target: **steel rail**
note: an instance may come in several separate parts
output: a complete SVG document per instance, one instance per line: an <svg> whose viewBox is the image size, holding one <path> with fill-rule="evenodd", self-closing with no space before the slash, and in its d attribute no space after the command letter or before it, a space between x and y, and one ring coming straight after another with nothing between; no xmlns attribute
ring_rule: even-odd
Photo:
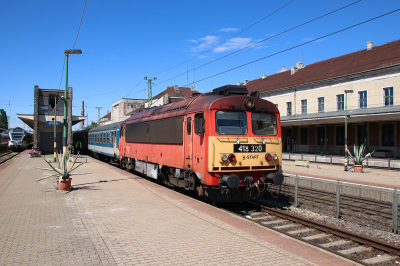
<svg viewBox="0 0 400 266"><path fill-rule="evenodd" d="M400 247L387 243L364 236L353 233L352 232L327 225L304 218L296 215L290 214L267 207L264 206L257 203L251 203L257 205L267 212L275 215L279 217L317 229L343 238L347 238L352 240L355 242L370 246L383 251L400 256ZM285 232L279 231L283 233Z"/></svg>

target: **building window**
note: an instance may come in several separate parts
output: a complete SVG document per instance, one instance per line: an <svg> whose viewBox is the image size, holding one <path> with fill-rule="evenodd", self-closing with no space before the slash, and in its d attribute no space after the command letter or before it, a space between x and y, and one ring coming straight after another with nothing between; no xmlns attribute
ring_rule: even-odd
<svg viewBox="0 0 400 266"><path fill-rule="evenodd" d="M287 102L287 116L291 116L292 114L292 102Z"/></svg>
<svg viewBox="0 0 400 266"><path fill-rule="evenodd" d="M343 126L337 126L336 129L336 145L339 146L345 145L345 127Z"/></svg>
<svg viewBox="0 0 400 266"><path fill-rule="evenodd" d="M303 100L301 100L302 115L303 114L307 114L307 99Z"/></svg>
<svg viewBox="0 0 400 266"><path fill-rule="evenodd" d="M394 124L386 124L382 125L382 146L394 146L394 138L395 140L394 131Z"/></svg>
<svg viewBox="0 0 400 266"><path fill-rule="evenodd" d="M360 91L359 94L359 107L362 108L367 108L367 91Z"/></svg>
<svg viewBox="0 0 400 266"><path fill-rule="evenodd" d="M340 110L344 110L344 94L340 94L338 95L337 96L337 110L340 111Z"/></svg>
<svg viewBox="0 0 400 266"><path fill-rule="evenodd" d="M384 88L384 105L387 106L392 106L393 104L393 87L387 87L389 88Z"/></svg>
<svg viewBox="0 0 400 266"><path fill-rule="evenodd" d="M368 129L367 125L360 125L358 126L357 127L357 144L360 145L362 144L367 145L367 139L368 135L367 133Z"/></svg>
<svg viewBox="0 0 400 266"><path fill-rule="evenodd" d="M323 113L324 111L324 97L319 97L318 100L318 111L319 113Z"/></svg>
<svg viewBox="0 0 400 266"><path fill-rule="evenodd" d="M300 128L300 145L307 145L308 141L308 128Z"/></svg>
<svg viewBox="0 0 400 266"><path fill-rule="evenodd" d="M317 145L325 145L325 127L321 126L323 127L318 127L317 130Z"/></svg>

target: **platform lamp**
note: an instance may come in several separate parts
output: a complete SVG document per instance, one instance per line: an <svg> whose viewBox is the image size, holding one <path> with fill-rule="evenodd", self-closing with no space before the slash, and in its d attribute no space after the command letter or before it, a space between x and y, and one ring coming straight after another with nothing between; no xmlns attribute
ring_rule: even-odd
<svg viewBox="0 0 400 266"><path fill-rule="evenodd" d="M64 118L63 137L63 152L64 156L65 156L67 149L67 106L68 96L67 92L68 86L68 58L70 54L82 54L82 51L78 49L73 49L69 50L65 50L64 53L66 57L66 65L65 84L65 88L64 97L62 97L62 100L64 100Z"/></svg>
<svg viewBox="0 0 400 266"><path fill-rule="evenodd" d="M349 93L353 93L353 90L346 90L344 91L345 93L345 158L344 167L344 171L348 171L348 160L347 143L347 118L348 120L347 111L347 94Z"/></svg>

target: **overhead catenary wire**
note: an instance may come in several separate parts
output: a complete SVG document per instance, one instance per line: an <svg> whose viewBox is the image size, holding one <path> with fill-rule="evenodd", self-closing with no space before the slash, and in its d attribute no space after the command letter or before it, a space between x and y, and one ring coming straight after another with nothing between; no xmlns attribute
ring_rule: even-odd
<svg viewBox="0 0 400 266"><path fill-rule="evenodd" d="M292 0L274 11L256 22L249 26L243 30L237 33L214 46L199 54L185 61L167 69L151 75L152 76L159 75L157 74L163 73L170 70L182 65L202 55L223 44L237 36L255 25L269 17L277 12L290 4L296 0Z"/></svg>
<svg viewBox="0 0 400 266"><path fill-rule="evenodd" d="M240 49L218 58L187 71L160 82L157 83L160 84L168 81L183 75L187 73L211 64L222 59L250 48L253 48L258 45L272 39L284 34L297 28L298 28L315 21L332 14L349 7L353 5L362 1L363 0L359 0L345 6L330 12L324 15L318 17L314 19L311 19L312 18L316 16L316 15L310 18L311 20L308 20L299 24L298 25L274 35L264 39ZM335 4L336 5L341 2L341 1ZM326 10L322 11L323 12Z"/></svg>
<svg viewBox="0 0 400 266"><path fill-rule="evenodd" d="M397 9L390 12L384 14L365 21L359 23L345 28L334 32L306 42L289 48L275 53L244 64L238 66L224 71L210 76L191 83L187 85L189 85L194 84L220 75L231 71L240 68L254 63L271 57L294 49L305 45L322 39L342 32L350 29L364 24L383 17L396 12L400 10L400 9Z"/></svg>

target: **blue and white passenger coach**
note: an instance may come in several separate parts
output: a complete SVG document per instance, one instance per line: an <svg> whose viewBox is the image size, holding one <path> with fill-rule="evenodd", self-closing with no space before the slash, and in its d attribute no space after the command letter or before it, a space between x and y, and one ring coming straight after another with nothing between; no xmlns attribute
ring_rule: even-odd
<svg viewBox="0 0 400 266"><path fill-rule="evenodd" d="M102 156L109 157L113 159L118 160L119 156L119 152L118 148L120 131L120 126L121 122L117 122L119 123L115 123L94 128L90 129L88 132L88 150L93 153Z"/></svg>

